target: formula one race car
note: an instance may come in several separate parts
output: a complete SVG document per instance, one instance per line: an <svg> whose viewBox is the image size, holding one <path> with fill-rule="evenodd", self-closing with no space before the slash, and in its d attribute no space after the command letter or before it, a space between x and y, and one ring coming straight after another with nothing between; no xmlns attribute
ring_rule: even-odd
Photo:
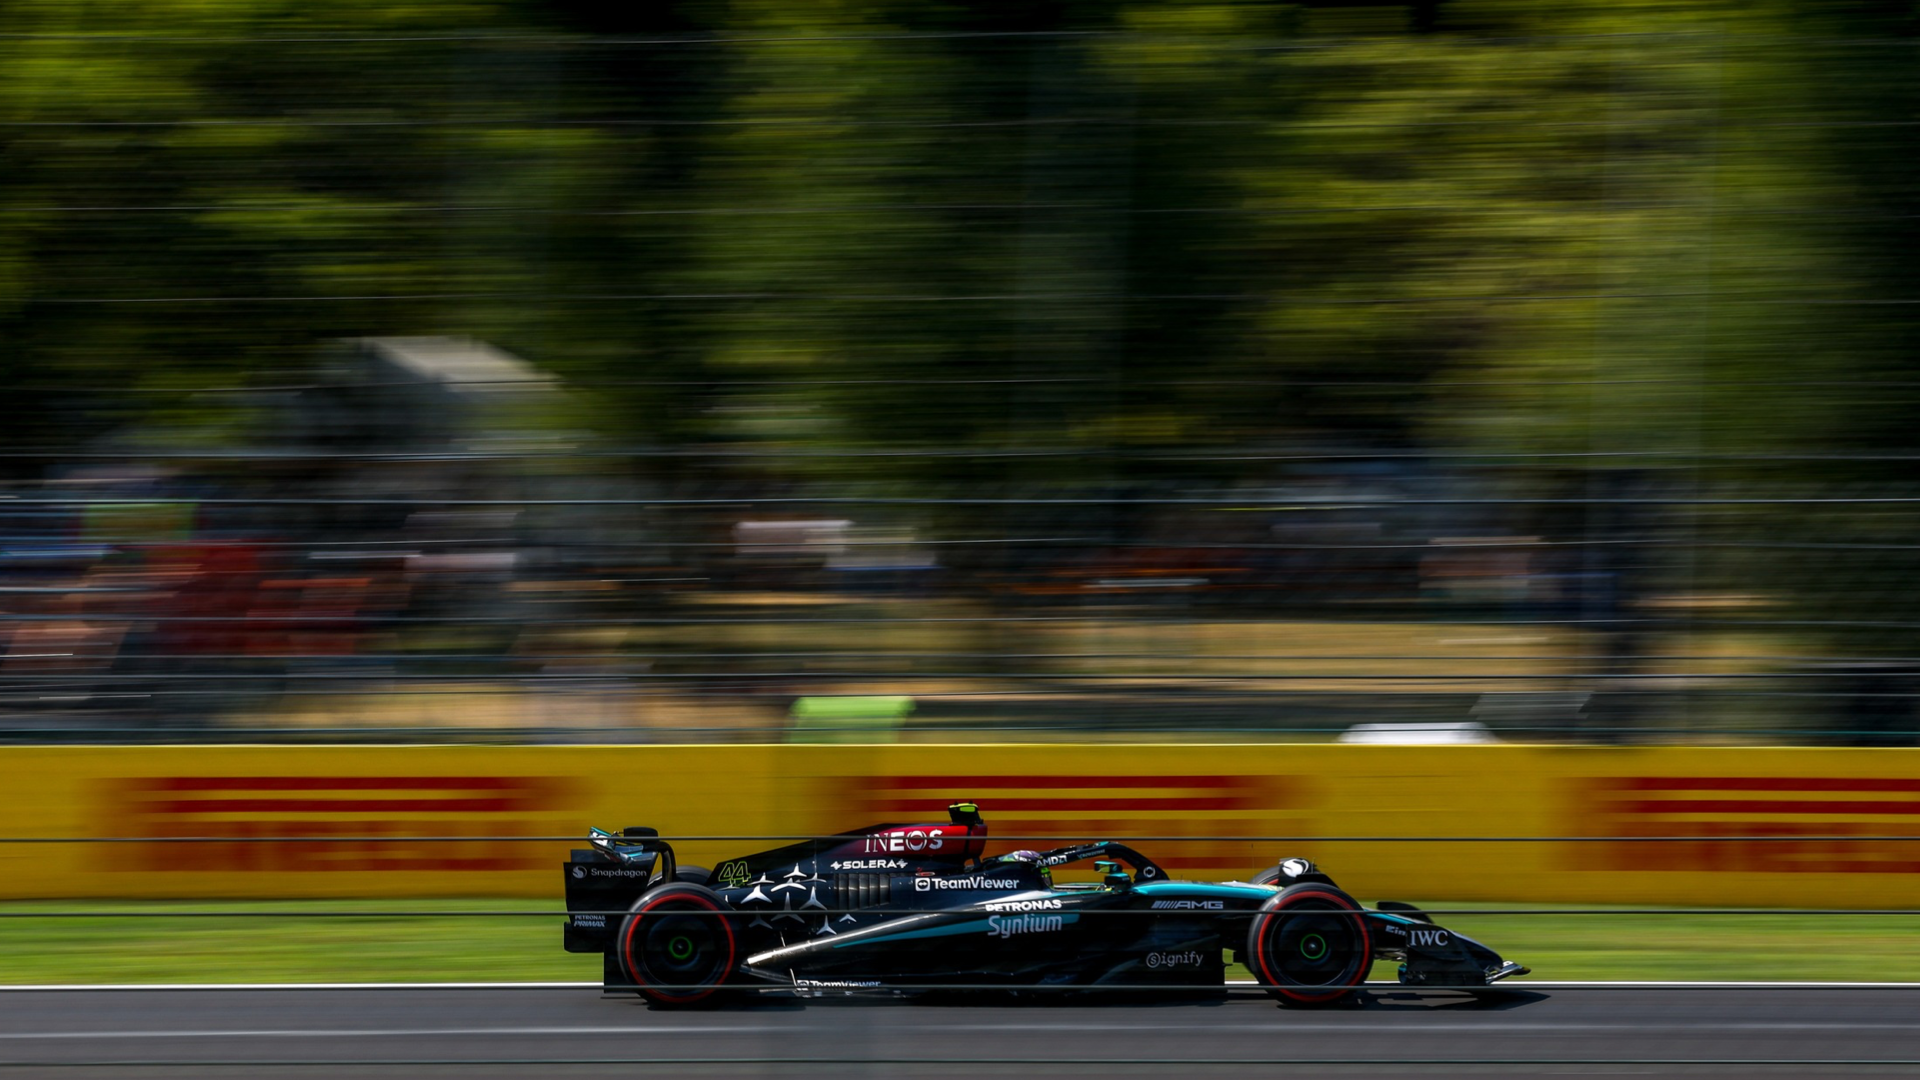
<svg viewBox="0 0 1920 1080"><path fill-rule="evenodd" d="M714 871L676 865L673 849L650 828L629 828L616 835L593 829L590 848L574 851L566 868L566 951L603 954L606 987L633 990L657 1006L704 1003L733 988L779 987L806 992L953 988L1068 989L1119 987L1189 991L1223 987L1227 948L1276 999L1289 1006L1325 1005L1351 998L1377 959L1399 960L1402 984L1472 990L1529 971L1401 903L1365 910L1306 859L1288 858L1248 882L1204 883L1171 880L1165 870L1125 844L1106 841L983 857L988 830L974 804L958 803L943 824L882 824L725 861ZM1053 869L1092 859L1100 882L1054 884Z"/></svg>

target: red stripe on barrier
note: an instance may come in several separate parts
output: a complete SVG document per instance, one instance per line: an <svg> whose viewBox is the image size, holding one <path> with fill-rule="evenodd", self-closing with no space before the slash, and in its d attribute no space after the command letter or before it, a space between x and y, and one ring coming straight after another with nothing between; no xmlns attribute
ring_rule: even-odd
<svg viewBox="0 0 1920 1080"><path fill-rule="evenodd" d="M334 776L305 776L199 777L159 777L146 783L149 790L182 792L267 791L322 791L411 790L434 791L458 790L497 791L524 789L538 783L540 778L526 777L459 776L406 776L384 777Z"/></svg>
<svg viewBox="0 0 1920 1080"><path fill-rule="evenodd" d="M1739 791L1772 792L1806 791L1811 792L1920 792L1920 779L1827 777L1802 778L1782 777L1634 777L1615 780L1621 789L1636 791Z"/></svg>
<svg viewBox="0 0 1920 1080"><path fill-rule="evenodd" d="M476 798L366 799L232 799L172 800L153 803L144 808L148 813L172 815L229 813L357 813L428 812L495 813L541 808L537 803L522 797L480 797Z"/></svg>
<svg viewBox="0 0 1920 1080"><path fill-rule="evenodd" d="M982 807L988 812L1011 811L1207 811L1260 809L1258 801L1242 796L1176 796L1172 797L1130 797L1096 798L1054 797L996 798ZM879 813L910 813L924 809L924 801L903 799L881 799L872 804Z"/></svg>
<svg viewBox="0 0 1920 1080"><path fill-rule="evenodd" d="M1684 800L1643 800L1623 803L1615 809L1632 814L1719 814L1738 813L1920 815L1920 801L1863 800L1733 799L1688 799Z"/></svg>
<svg viewBox="0 0 1920 1080"><path fill-rule="evenodd" d="M929 790L962 798L980 789L1112 789L1218 788L1249 787L1262 778L1256 777L1220 775L1192 775L1155 777L1043 776L976 775L930 776L876 777L868 782L877 788L899 791L908 790Z"/></svg>

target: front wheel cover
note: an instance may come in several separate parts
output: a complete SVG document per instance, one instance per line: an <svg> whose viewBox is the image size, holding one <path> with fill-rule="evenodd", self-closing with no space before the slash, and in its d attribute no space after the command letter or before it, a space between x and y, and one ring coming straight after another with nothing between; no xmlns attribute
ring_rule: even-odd
<svg viewBox="0 0 1920 1080"><path fill-rule="evenodd" d="M689 882L658 885L641 896L619 929L615 949L622 969L638 993L652 1003L665 1006L687 1006L710 1000L733 972L739 959L739 945L729 910L710 889Z"/></svg>
<svg viewBox="0 0 1920 1080"><path fill-rule="evenodd" d="M1310 882L1290 886L1262 904L1250 927L1246 951L1253 974L1266 990L1286 1006L1328 1005L1346 998L1365 980L1372 963L1371 931L1358 903L1341 890L1330 885Z"/></svg>

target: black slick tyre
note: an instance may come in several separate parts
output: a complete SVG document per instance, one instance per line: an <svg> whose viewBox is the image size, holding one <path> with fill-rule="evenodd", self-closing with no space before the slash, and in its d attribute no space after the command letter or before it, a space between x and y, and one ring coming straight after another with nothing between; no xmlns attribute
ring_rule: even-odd
<svg viewBox="0 0 1920 1080"><path fill-rule="evenodd" d="M697 884L678 882L654 886L637 899L623 922L615 939L616 955L623 975L641 997L661 1007L686 1007L712 1003L741 960L740 942L731 911L712 890Z"/></svg>
<svg viewBox="0 0 1920 1080"><path fill-rule="evenodd" d="M1252 920L1245 950L1248 965L1258 982L1283 1005L1291 1007L1329 1006L1350 998L1369 973L1372 962L1371 930L1359 904L1341 889L1315 881L1289 886L1263 903Z"/></svg>

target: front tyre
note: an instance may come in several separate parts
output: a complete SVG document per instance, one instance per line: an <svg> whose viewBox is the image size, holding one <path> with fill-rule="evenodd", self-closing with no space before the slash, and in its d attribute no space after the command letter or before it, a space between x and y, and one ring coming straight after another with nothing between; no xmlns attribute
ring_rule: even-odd
<svg viewBox="0 0 1920 1080"><path fill-rule="evenodd" d="M616 952L623 973L642 998L662 1007L682 1007L709 1002L733 973L740 959L739 942L731 912L712 890L692 883L671 883L652 887L636 901L616 936Z"/></svg>
<svg viewBox="0 0 1920 1080"><path fill-rule="evenodd" d="M1326 1006L1349 998L1366 978L1372 963L1371 932L1358 902L1338 888L1317 882L1306 882L1288 887L1262 903L1251 924L1246 949L1248 964L1258 982L1283 1005L1293 1007Z"/></svg>

